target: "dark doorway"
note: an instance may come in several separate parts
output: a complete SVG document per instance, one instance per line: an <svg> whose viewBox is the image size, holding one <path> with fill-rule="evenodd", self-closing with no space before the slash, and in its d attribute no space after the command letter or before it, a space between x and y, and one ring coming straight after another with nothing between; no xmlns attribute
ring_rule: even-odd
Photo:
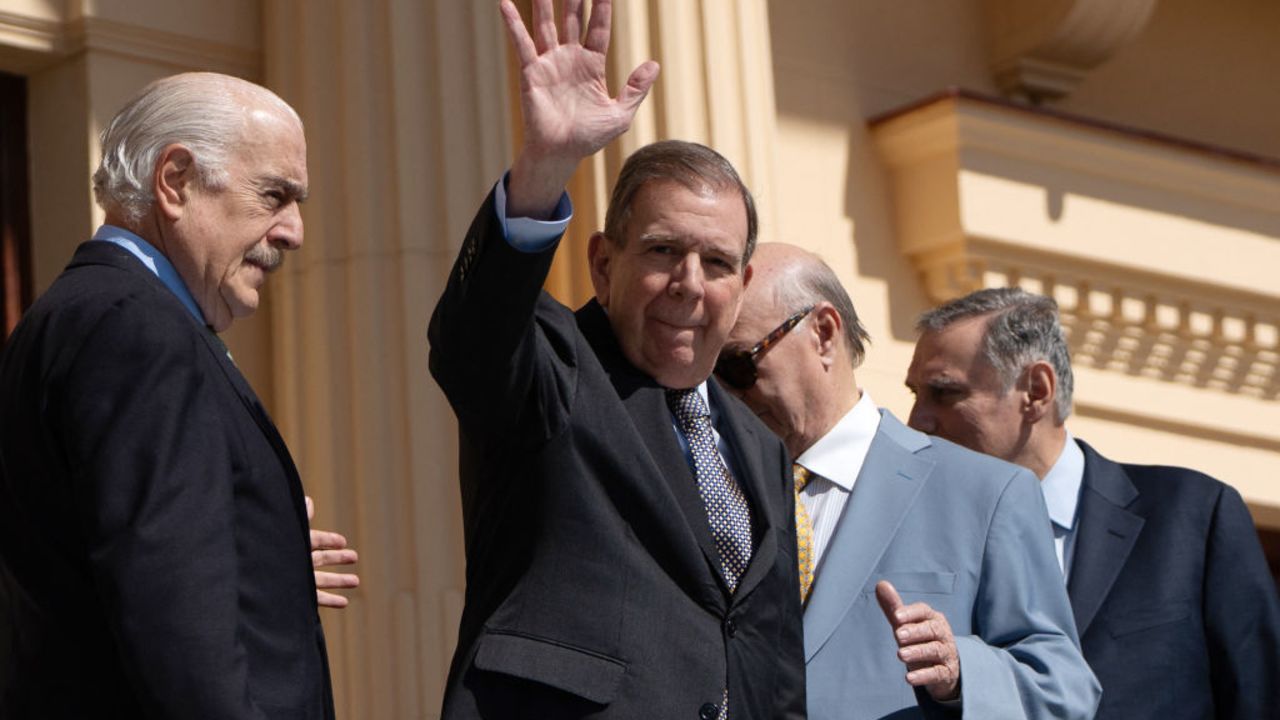
<svg viewBox="0 0 1280 720"><path fill-rule="evenodd" d="M7 338L31 301L32 283L28 190L27 125L27 84L25 78L0 72L0 341Z"/></svg>

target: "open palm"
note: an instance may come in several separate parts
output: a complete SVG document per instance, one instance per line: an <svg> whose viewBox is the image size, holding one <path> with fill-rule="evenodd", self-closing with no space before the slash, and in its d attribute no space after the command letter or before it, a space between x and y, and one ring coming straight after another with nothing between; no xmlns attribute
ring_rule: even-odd
<svg viewBox="0 0 1280 720"><path fill-rule="evenodd" d="M594 0L585 40L582 36L583 0L565 0L561 28L555 24L551 0L534 0L531 28L527 29L511 0L503 0L501 11L521 67L521 104L524 133L523 159L541 164L544 184L553 185L559 179L561 189L579 160L599 150L629 127L635 113L657 76L658 66L652 60L641 64L632 73L616 98L609 95L606 73L606 54L610 36L611 6L609 0Z"/></svg>

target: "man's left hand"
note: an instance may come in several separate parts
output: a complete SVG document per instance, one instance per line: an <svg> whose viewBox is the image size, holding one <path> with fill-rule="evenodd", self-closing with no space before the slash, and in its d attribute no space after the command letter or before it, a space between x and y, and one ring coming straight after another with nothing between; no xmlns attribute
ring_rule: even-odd
<svg viewBox="0 0 1280 720"><path fill-rule="evenodd" d="M892 629L899 648L898 657L907 667L906 682L915 687L924 687L935 701L945 702L958 699L960 690L960 668L959 655L951 629L944 614L935 610L925 603L905 605L891 583L882 580L875 586L876 597Z"/></svg>
<svg viewBox="0 0 1280 720"><path fill-rule="evenodd" d="M344 535L330 531L310 529L311 552L317 591L317 602L321 607L343 608L348 605L349 599L342 595L325 591L329 589L342 589L359 587L359 576L351 573L338 573L319 570L323 567L354 564L358 559L358 553L353 549L347 548L347 541ZM306 495L305 500L308 522L314 518L314 503L310 497Z"/></svg>

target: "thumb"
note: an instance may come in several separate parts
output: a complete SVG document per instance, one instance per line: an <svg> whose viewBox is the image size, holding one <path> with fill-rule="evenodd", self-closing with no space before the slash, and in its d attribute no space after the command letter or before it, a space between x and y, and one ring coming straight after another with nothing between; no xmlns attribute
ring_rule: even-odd
<svg viewBox="0 0 1280 720"><path fill-rule="evenodd" d="M626 108L633 111L644 99L659 75L659 64L651 60L643 63L632 72L618 97L618 102Z"/></svg>
<svg viewBox="0 0 1280 720"><path fill-rule="evenodd" d="M313 519L315 510L314 507L314 502L310 496L304 496L305 505L306 509L306 516L309 521Z"/></svg>
<svg viewBox="0 0 1280 720"><path fill-rule="evenodd" d="M896 628L899 624L895 617L895 612L903 606L903 602L895 588L890 582L883 580L878 582L875 588L876 597L881 609L891 626Z"/></svg>

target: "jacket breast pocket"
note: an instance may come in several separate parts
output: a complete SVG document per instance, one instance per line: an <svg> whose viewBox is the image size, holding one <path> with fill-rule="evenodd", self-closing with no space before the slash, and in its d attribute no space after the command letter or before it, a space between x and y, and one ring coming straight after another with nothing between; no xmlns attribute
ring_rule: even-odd
<svg viewBox="0 0 1280 720"><path fill-rule="evenodd" d="M862 591L865 594L874 594L876 584L882 580L890 582L907 603L912 602L904 597L908 595L950 594L954 592L956 572L911 571L909 572L895 572L873 573Z"/></svg>
<svg viewBox="0 0 1280 720"><path fill-rule="evenodd" d="M480 638L474 664L478 669L501 673L547 685L601 705L612 703L627 666L620 661L603 655L530 636L496 632L488 632Z"/></svg>

